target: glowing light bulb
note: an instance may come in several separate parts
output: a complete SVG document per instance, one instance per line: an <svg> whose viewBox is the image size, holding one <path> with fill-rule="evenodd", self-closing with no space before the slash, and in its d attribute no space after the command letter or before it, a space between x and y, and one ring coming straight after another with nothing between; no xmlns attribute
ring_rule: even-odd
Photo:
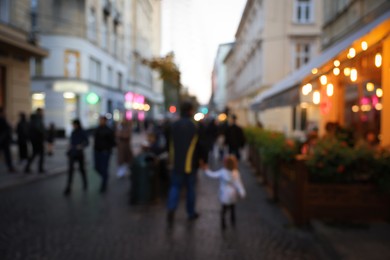
<svg viewBox="0 0 390 260"><path fill-rule="evenodd" d="M374 90L375 86L372 82L368 82L366 85L367 92L368 91L370 92Z"/></svg>
<svg viewBox="0 0 390 260"><path fill-rule="evenodd" d="M329 83L327 86L326 90L327 96L331 97L332 96L334 92L334 88L333 84Z"/></svg>
<svg viewBox="0 0 390 260"><path fill-rule="evenodd" d="M336 77L337 76L340 74L340 69L337 67L333 69L333 73Z"/></svg>
<svg viewBox="0 0 390 260"><path fill-rule="evenodd" d="M366 41L362 41L361 43L361 47L363 51L367 50L368 49L368 45Z"/></svg>
<svg viewBox="0 0 390 260"><path fill-rule="evenodd" d="M312 91L312 86L309 82L308 84L305 84L302 88L302 94L306 96L307 95Z"/></svg>
<svg viewBox="0 0 390 260"><path fill-rule="evenodd" d="M334 62L334 66L337 67L341 66L340 65L340 61L339 60L335 60Z"/></svg>
<svg viewBox="0 0 390 260"><path fill-rule="evenodd" d="M347 68L344 68L343 72L346 77L350 76L351 70L349 67L345 67Z"/></svg>
<svg viewBox="0 0 390 260"><path fill-rule="evenodd" d="M354 67L352 70L351 68L350 77L351 81L354 82L357 80L357 75L358 77L357 71Z"/></svg>
<svg viewBox="0 0 390 260"><path fill-rule="evenodd" d="M354 48L350 48L348 53L347 56L350 60L351 59L355 57L356 56L356 52Z"/></svg>
<svg viewBox="0 0 390 260"><path fill-rule="evenodd" d="M315 104L319 104L321 99L320 94L320 92L319 91L315 91L314 93L313 91L313 103Z"/></svg>
<svg viewBox="0 0 390 260"><path fill-rule="evenodd" d="M312 74L317 74L318 73L318 69L316 68L314 68L311 70Z"/></svg>
<svg viewBox="0 0 390 260"><path fill-rule="evenodd" d="M379 87L376 91L376 93L377 97L381 98L383 95L383 90L380 88Z"/></svg>
<svg viewBox="0 0 390 260"><path fill-rule="evenodd" d="M326 85L327 83L327 79L326 75L322 75L320 78L320 81L322 85Z"/></svg>
<svg viewBox="0 0 390 260"><path fill-rule="evenodd" d="M379 68L380 66L381 68L382 62L382 57L380 53L377 53L375 56L375 66Z"/></svg>
<svg viewBox="0 0 390 260"><path fill-rule="evenodd" d="M377 103L375 106L375 109L379 111L382 110L383 106L381 103Z"/></svg>

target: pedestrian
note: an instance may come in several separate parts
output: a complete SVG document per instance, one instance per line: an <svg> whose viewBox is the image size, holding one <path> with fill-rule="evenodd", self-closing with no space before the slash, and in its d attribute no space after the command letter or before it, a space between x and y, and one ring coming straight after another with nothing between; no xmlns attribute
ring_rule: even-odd
<svg viewBox="0 0 390 260"><path fill-rule="evenodd" d="M54 143L56 135L56 131L55 124L52 122L51 122L48 129L46 136L47 146L47 155L52 157L54 148Z"/></svg>
<svg viewBox="0 0 390 260"><path fill-rule="evenodd" d="M116 133L117 155L117 165L118 163L117 176L119 178L123 178L129 171L129 167L131 162L133 158L133 154L130 146L131 142L132 130L132 123L124 117L122 121L119 124L116 129Z"/></svg>
<svg viewBox="0 0 390 260"><path fill-rule="evenodd" d="M217 156L219 160L223 160L223 159L225 155L226 146L225 139L226 131L228 127L228 125L227 120L222 120L224 121L219 122L218 127L218 136L216 141L217 145Z"/></svg>
<svg viewBox="0 0 390 260"><path fill-rule="evenodd" d="M28 150L29 130L29 123L27 120L26 114L22 112L19 115L19 120L17 124L16 130L17 136L18 150L19 158L19 162L24 162L28 160Z"/></svg>
<svg viewBox="0 0 390 260"><path fill-rule="evenodd" d="M85 168L85 161L84 150L89 144L88 136L82 127L81 123L79 119L74 119L72 122L73 129L70 137L69 146L67 151L68 161L68 175L67 184L64 193L65 195L69 195L71 192L73 178L74 166L77 162L79 166L79 170L81 174L83 185L83 190L86 191L88 186L87 178Z"/></svg>
<svg viewBox="0 0 390 260"><path fill-rule="evenodd" d="M231 119L231 123L227 128L225 134L225 141L227 145L229 150L229 154L232 154L236 156L237 160L240 160L241 156L240 151L240 149L244 147L245 143L245 137L243 131L241 127L237 125L237 119L236 115L232 115Z"/></svg>
<svg viewBox="0 0 390 260"><path fill-rule="evenodd" d="M31 115L30 120L29 126L30 140L32 146L33 152L29 158L27 164L25 168L25 173L30 173L30 167L36 156L39 156L39 160L38 169L39 173L45 173L44 164L44 151L45 133L45 129L43 119L44 113L42 108L37 108L36 113Z"/></svg>
<svg viewBox="0 0 390 260"><path fill-rule="evenodd" d="M94 165L95 169L102 179L100 190L101 193L106 193L109 175L108 169L109 165L109 160L111 155L112 149L115 145L115 135L113 130L107 126L107 120L105 116L100 116L99 120L99 124L94 133Z"/></svg>
<svg viewBox="0 0 390 260"><path fill-rule="evenodd" d="M10 148L12 140L12 129L6 118L4 109L0 106L0 151L2 151L5 160L9 173L14 173L15 169L13 163L11 152Z"/></svg>
<svg viewBox="0 0 390 260"><path fill-rule="evenodd" d="M201 162L207 162L207 151L199 140L203 138L201 126L192 120L194 110L191 102L183 102L181 106L180 114L180 119L173 123L170 129L169 151L172 169L171 178L171 183L168 198L168 210L167 221L170 226L173 224L175 211L178 205L181 187L184 185L186 186L186 207L189 220L197 219L199 215L195 210L196 194L195 189L196 173Z"/></svg>
<svg viewBox="0 0 390 260"><path fill-rule="evenodd" d="M230 211L230 215L231 225L234 227L236 223L235 205L239 197L244 198L246 194L245 189L241 180L240 174L238 170L238 165L236 157L233 155L228 155L224 160L224 167L216 171L212 171L206 168L205 169L205 174L210 177L219 179L220 184L219 187L219 198L221 205L221 214L220 212L221 228L224 230L226 227L225 215Z"/></svg>
<svg viewBox="0 0 390 260"><path fill-rule="evenodd" d="M207 147L209 154L211 153L213 156L214 147L214 143L215 145L218 135L218 127L217 122L215 118L211 117L207 123L206 122L206 127L205 131Z"/></svg>

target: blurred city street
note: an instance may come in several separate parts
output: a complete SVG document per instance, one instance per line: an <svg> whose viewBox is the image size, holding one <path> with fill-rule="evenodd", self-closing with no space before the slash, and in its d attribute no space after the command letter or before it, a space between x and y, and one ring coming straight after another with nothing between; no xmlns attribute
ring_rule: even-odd
<svg viewBox="0 0 390 260"><path fill-rule="evenodd" d="M93 169L91 159L88 159L88 177L90 184L88 192L82 192L80 176L76 173L73 192L68 198L63 196L66 179L65 169L66 159L64 155L63 141L56 143L55 157L47 158L47 175L32 182L33 176L23 177L21 173L12 175L14 182L0 192L0 259L163 259L320 259L319 247L312 234L289 226L289 222L278 207L267 202L265 192L259 187L246 163L241 164L244 182L248 191L248 197L238 205L237 213L238 223L235 229L228 228L224 233L220 230L219 215L220 207L217 197L218 183L199 174L198 191L198 210L201 215L195 222L188 222L182 201L172 230L167 229L165 204L164 199L153 205L130 206L128 202L129 184L128 179L118 179L114 176L115 168L115 156L111 161L111 178L108 191L104 196L98 192L100 178ZM133 139L133 150L138 148L144 136L136 135ZM1 178L6 179L3 172Z"/></svg>
<svg viewBox="0 0 390 260"><path fill-rule="evenodd" d="M0 259L178 259L388 259L390 252L386 244L367 245L367 241L385 242L388 237L388 225L376 226L372 232L367 228L349 229L331 228L319 222L315 223L313 228L295 228L276 203L269 203L268 196L263 187L258 184L252 170L246 162L240 162L240 168L248 196L237 205L237 225L235 229L229 228L223 232L220 228L219 216L220 206L217 198L218 182L199 174L197 187L198 191L197 207L201 217L192 223L188 221L185 213L184 200L181 201L173 228L169 230L166 223L166 211L164 198L152 205L129 205L129 180L115 178L115 155L111 161L111 178L108 192L103 195L98 192L100 178L92 168L91 153L91 144L88 152L88 177L90 184L88 192L82 192L80 175L76 174L72 194L68 197L63 196L66 179L65 139L56 143L55 156L47 158L46 168L48 172L42 177L35 173L25 177L22 173L10 174L2 172L2 188L0 192ZM145 135L135 134L133 138L133 150L138 151ZM357 246L365 246L372 258L354 252Z"/></svg>

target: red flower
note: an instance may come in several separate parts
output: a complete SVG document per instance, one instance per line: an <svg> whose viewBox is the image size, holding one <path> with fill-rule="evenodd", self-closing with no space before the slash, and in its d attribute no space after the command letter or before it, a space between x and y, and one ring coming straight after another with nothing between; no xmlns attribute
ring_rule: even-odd
<svg viewBox="0 0 390 260"><path fill-rule="evenodd" d="M345 170L345 166L343 165L339 165L337 169L338 174L339 173L343 173Z"/></svg>

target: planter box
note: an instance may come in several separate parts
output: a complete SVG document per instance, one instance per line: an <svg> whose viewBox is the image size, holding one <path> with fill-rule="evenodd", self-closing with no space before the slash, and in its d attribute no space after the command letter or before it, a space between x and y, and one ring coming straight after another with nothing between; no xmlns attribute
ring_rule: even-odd
<svg viewBox="0 0 390 260"><path fill-rule="evenodd" d="M307 223L311 218L350 221L361 221L386 220L390 218L390 195L378 192L374 184L363 184L358 183L352 184L310 183L308 176L308 169L303 161L295 161L288 164L280 164L280 174L278 194L279 201L297 225L302 225Z"/></svg>

